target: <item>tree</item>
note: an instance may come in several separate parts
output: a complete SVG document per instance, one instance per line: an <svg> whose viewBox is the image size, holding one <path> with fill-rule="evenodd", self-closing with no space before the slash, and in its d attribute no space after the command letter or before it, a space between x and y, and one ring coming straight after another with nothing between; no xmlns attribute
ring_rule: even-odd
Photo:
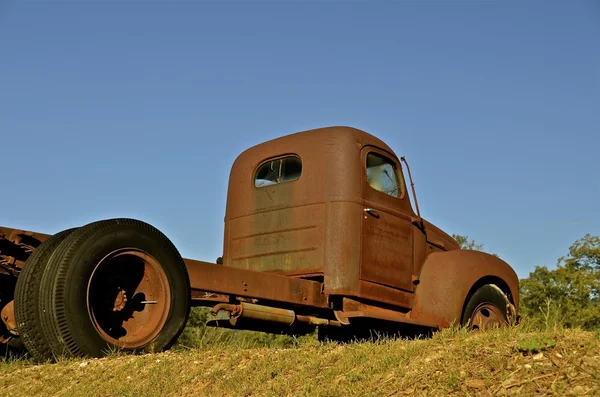
<svg viewBox="0 0 600 397"><path fill-rule="evenodd" d="M452 237L457 242L461 249L466 250L470 250L486 252L491 255L493 255L497 258L499 258L498 254L493 253L483 249L483 244L476 243L474 239L470 241L468 236L462 236L459 234L453 234Z"/></svg>
<svg viewBox="0 0 600 397"><path fill-rule="evenodd" d="M458 242L460 249L469 250L474 250L479 251L486 252L496 257L500 257L494 253L488 252L484 249L484 245L476 242L475 240L469 240L468 236L464 236L456 234L452 234L452 237Z"/></svg>
<svg viewBox="0 0 600 397"><path fill-rule="evenodd" d="M600 237L587 234L582 238L577 240L570 246L568 256L559 258L556 269L551 270L544 266L536 266L527 278L521 280L521 290L520 313L531 318L543 320L548 326L549 320L558 321L568 327L581 327L585 329L600 329Z"/></svg>
<svg viewBox="0 0 600 397"><path fill-rule="evenodd" d="M452 236L458 243L461 249L470 250L476 250L480 251L483 250L483 244L476 243L475 240L470 240L469 241L468 236L464 236L456 234L452 234Z"/></svg>

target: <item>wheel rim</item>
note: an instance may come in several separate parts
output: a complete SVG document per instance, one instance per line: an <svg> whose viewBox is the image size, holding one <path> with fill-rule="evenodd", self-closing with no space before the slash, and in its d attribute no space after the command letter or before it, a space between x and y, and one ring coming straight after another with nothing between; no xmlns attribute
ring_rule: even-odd
<svg viewBox="0 0 600 397"><path fill-rule="evenodd" d="M494 305L490 303L483 303L476 307L469 321L469 329L473 331L485 330L490 328L497 327L506 323L506 321L500 310Z"/></svg>
<svg viewBox="0 0 600 397"><path fill-rule="evenodd" d="M87 309L91 320L98 333L108 342L123 348L136 348L144 346L155 338L164 326L169 313L171 293L167 277L159 262L149 254L141 250L133 248L126 248L111 252L96 265L87 287Z"/></svg>

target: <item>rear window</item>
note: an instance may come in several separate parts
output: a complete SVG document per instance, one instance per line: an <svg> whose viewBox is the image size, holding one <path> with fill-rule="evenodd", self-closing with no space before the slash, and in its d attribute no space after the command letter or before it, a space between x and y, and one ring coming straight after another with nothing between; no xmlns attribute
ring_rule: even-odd
<svg viewBox="0 0 600 397"><path fill-rule="evenodd" d="M300 177L302 170L302 164L300 158L296 156L287 156L262 162L256 170L254 179L255 187L262 187L296 180Z"/></svg>

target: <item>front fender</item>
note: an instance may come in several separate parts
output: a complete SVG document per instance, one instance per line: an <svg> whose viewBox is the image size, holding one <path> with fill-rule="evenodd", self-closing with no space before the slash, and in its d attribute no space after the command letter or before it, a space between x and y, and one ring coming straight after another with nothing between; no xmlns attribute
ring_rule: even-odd
<svg viewBox="0 0 600 397"><path fill-rule="evenodd" d="M454 250L445 252L438 252L430 254L421 268L418 285L415 290L415 296L411 318L436 323L442 329L453 323L459 324L461 319L465 302L471 292L473 287L488 283L495 284L509 294L513 304L518 310L519 288L519 280L512 267L499 258L483 252L470 250Z"/></svg>

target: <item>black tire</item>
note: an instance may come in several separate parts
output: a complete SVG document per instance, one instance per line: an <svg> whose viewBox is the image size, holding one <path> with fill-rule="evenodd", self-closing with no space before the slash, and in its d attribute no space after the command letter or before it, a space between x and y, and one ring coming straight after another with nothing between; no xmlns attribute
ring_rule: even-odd
<svg viewBox="0 0 600 397"><path fill-rule="evenodd" d="M167 237L151 225L132 219L110 219L89 224L74 232L60 244L42 276L42 292L40 309L43 329L54 356L86 356L101 357L114 350L133 352L153 352L165 350L171 347L185 327L190 312L190 298L189 278L184 262L177 250ZM164 280L159 289L169 291L163 302L159 302L155 307L163 307L157 333L151 340L132 346L123 345L118 335L109 334L113 328L105 328L97 318L97 314L92 306L93 302L106 302L105 281L109 284L114 280L126 285L132 284L128 274L136 272L138 286L147 279L148 269L146 260L142 260L141 270L137 270L139 263L127 259L118 261L106 270L106 265L101 265L111 253L132 249L141 251L150 262L155 262ZM137 293L117 309L116 302L113 311L128 313L147 313L153 310L144 295L136 301ZM122 289L125 297L136 285ZM102 283L97 285L95 280L103 274ZM125 330L119 323L116 329ZM108 309L103 308L105 315Z"/></svg>
<svg viewBox="0 0 600 397"><path fill-rule="evenodd" d="M508 323L507 316L507 308L508 300L504 293L496 286L491 284L486 284L476 290L468 301L462 316L461 323L464 326L468 326L471 318L476 309L483 304L489 304L496 308L500 314L501 319L504 323Z"/></svg>
<svg viewBox="0 0 600 397"><path fill-rule="evenodd" d="M52 357L52 352L42 329L39 308L40 285L45 266L58 246L74 229L68 229L52 236L42 243L32 255L27 260L20 274L15 287L14 302L15 317L20 338L28 352L35 360L42 361Z"/></svg>

